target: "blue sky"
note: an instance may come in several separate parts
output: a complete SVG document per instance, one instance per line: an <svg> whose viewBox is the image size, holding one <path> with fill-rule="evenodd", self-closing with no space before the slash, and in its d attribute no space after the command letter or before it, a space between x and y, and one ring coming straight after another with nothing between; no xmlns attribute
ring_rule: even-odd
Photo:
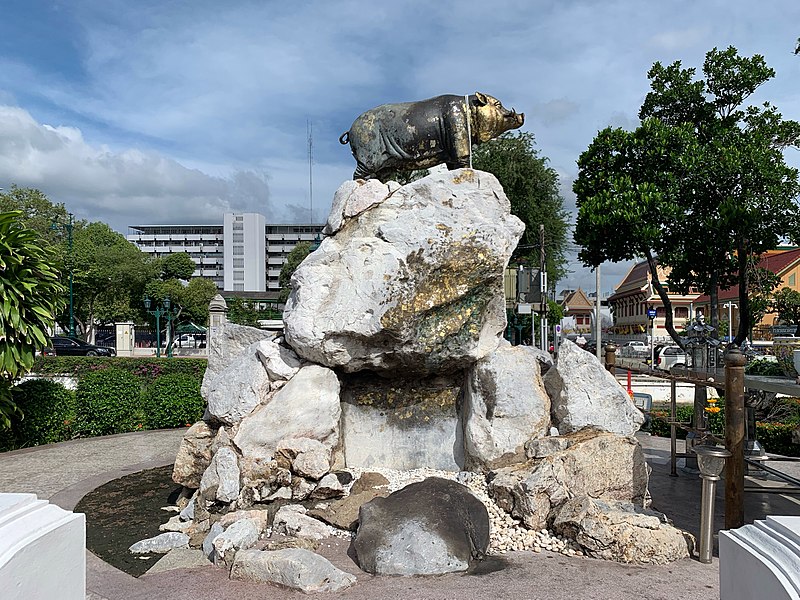
<svg viewBox="0 0 800 600"><path fill-rule="evenodd" d="M708 49L733 45L744 55L763 54L778 75L758 92L757 100L770 99L786 117L800 120L800 57L791 53L800 34L800 4L797 0L749 1L492 1L251 1L208 2L204 0L70 1L4 0L0 24L0 188L14 184L39 188L81 218L105 221L124 234L132 223L219 223L227 210L263 212L271 222L308 221L312 199L314 221L325 220L334 191L352 175L354 164L348 149L337 142L360 112L384 103L421 99L444 93L462 94L483 91L526 113L525 130L535 133L539 151L559 173L566 207L575 208L571 187L578 157L599 130L609 125L635 128L638 109L648 89L646 72L655 61L699 67ZM558 287L594 289L594 277L575 263L572 274ZM610 290L626 272L627 264L604 266L603 290ZM309 193L307 123L313 127L313 199ZM788 151L788 162L800 166L800 152Z"/></svg>

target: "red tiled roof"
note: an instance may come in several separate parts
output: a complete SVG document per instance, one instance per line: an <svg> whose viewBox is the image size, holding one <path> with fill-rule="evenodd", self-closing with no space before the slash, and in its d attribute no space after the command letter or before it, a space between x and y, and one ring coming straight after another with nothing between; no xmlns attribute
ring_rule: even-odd
<svg viewBox="0 0 800 600"><path fill-rule="evenodd" d="M758 266L779 275L789 267L793 265L796 261L800 260L800 248L791 250L765 254L759 262ZM718 300L720 302L739 298L739 288L738 284L726 290L719 290L718 295ZM695 300L696 304L709 303L711 298L707 295L702 295Z"/></svg>

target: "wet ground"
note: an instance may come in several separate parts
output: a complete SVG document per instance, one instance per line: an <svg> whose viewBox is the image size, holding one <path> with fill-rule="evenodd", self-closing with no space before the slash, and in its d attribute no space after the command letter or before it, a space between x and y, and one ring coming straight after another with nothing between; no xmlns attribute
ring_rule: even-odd
<svg viewBox="0 0 800 600"><path fill-rule="evenodd" d="M86 513L87 549L109 564L129 574L137 577L144 574L162 555L133 555L127 550L134 542L160 534L159 526L175 513L160 510L162 506L175 505L181 487L171 480L172 465L131 474L112 481L95 489L82 498L75 508L75 512Z"/></svg>

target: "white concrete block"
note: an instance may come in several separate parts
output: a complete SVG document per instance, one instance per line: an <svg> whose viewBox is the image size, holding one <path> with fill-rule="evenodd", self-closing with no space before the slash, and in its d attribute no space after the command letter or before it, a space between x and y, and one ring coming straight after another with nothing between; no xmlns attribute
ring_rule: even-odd
<svg viewBox="0 0 800 600"><path fill-rule="evenodd" d="M57 598L61 600L84 600L86 564L85 553L85 516L67 511L44 500L38 500L34 494L0 493L0 589L3 600L24 600Z"/></svg>
<svg viewBox="0 0 800 600"><path fill-rule="evenodd" d="M786 516L767 516L765 520L730 531L720 531L719 542L720 570L720 600L750 600L757 598L776 600L800 600L800 517Z"/></svg>

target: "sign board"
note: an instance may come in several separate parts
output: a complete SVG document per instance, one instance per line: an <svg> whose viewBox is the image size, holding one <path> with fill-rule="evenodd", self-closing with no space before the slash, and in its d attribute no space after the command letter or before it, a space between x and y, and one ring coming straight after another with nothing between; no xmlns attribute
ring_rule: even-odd
<svg viewBox="0 0 800 600"><path fill-rule="evenodd" d="M561 325L559 324L558 323L555 327L556 334L560 334L561 332Z"/></svg>
<svg viewBox="0 0 800 600"><path fill-rule="evenodd" d="M539 269L533 269L526 267L522 267L517 272L517 289L518 301L522 303L542 303L544 284Z"/></svg>
<svg viewBox="0 0 800 600"><path fill-rule="evenodd" d="M648 309L647 311L647 315L649 319L653 319L655 318L657 313L656 309Z"/></svg>
<svg viewBox="0 0 800 600"><path fill-rule="evenodd" d="M518 304L517 309L518 314L531 314L532 312L532 305L528 303L522 303Z"/></svg>
<svg viewBox="0 0 800 600"><path fill-rule="evenodd" d="M797 326L795 325L776 325L772 327L772 331L774 336L794 336Z"/></svg>

